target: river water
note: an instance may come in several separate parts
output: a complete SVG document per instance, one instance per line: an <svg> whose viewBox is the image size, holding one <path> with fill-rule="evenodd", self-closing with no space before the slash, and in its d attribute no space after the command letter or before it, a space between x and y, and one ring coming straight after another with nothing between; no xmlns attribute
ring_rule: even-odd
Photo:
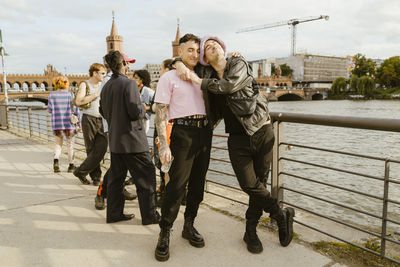
<svg viewBox="0 0 400 267"><path fill-rule="evenodd" d="M284 138L285 142L336 150L391 159L400 160L400 133L364 130L290 123L286 123L284 127ZM346 100L334 101L325 100L323 101L298 101L270 102L269 107L271 112L287 112L311 114L400 119L400 101L350 101ZM315 180L383 197L383 182L372 179L324 169L302 164L284 161L283 171ZM384 178L384 162L304 149L294 147L285 149L284 156L286 157L336 168ZM382 212L382 202L373 198L298 179L286 175L280 177L284 179L285 187L310 194L360 210L381 216ZM354 221L361 225L377 228L381 226L381 221L370 216L356 213L350 209L339 207L286 190L284 194L285 201L322 214L349 221ZM237 186L236 178L209 172L211 179ZM389 198L400 202L400 185L390 183ZM388 217L400 221L400 207L389 203L388 210ZM400 164L390 163L390 179L400 181ZM229 164L212 162L210 168L230 173L234 173ZM225 151L217 151L213 149L213 157L230 159ZM221 138L214 138L213 145L218 146L226 146L226 141ZM219 125L214 133L224 134L224 125ZM400 226L389 223L388 230L399 230Z"/></svg>
<svg viewBox="0 0 400 267"><path fill-rule="evenodd" d="M400 160L399 133L341 128L290 123L286 123L284 127L284 138L286 142L373 156ZM270 102L269 107L271 112L286 112L327 115L400 119L400 101L396 100L351 101L347 100L333 101L326 100L322 101L298 101ZM284 161L283 171L315 180L383 197L383 182L355 175L337 172L302 164ZM295 147L285 149L283 156L345 170L381 177L384 177L384 162L304 149ZM280 177L284 179L284 186L290 188L349 206L353 208L381 216L382 212L382 201L361 195L298 179L286 175ZM370 216L357 213L349 209L332 205L285 189L284 196L285 201L322 214L378 229L381 225L381 221ZM209 171L207 179L238 187L236 178ZM219 161L211 160L210 169L234 174L230 164ZM400 185L390 183L389 198L400 202ZM389 217L400 222L400 207L389 203L388 212ZM390 179L400 181L400 164L390 163ZM211 157L219 159L229 160L227 150L213 149ZM213 145L219 147L226 147L227 138L214 137ZM213 133L225 135L223 121ZM388 223L388 231L399 230L400 226ZM147 135L152 136L151 132Z"/></svg>

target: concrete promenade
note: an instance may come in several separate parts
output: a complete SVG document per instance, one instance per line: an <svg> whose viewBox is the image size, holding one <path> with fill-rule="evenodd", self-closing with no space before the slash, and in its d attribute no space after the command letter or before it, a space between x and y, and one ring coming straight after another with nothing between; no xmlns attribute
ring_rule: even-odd
<svg viewBox="0 0 400 267"><path fill-rule="evenodd" d="M170 260L164 263L157 262L154 257L154 250L157 242L159 230L158 225L142 226L137 201L126 201L125 213L135 213L136 217L130 221L109 224L105 224L105 210L99 211L94 208L94 198L97 187L90 185L82 185L72 174L65 172L68 166L65 153L61 159L61 173L55 174L52 169L52 144L43 144L20 137L0 129L0 266L147 266L302 266L306 267L341 266L330 259L295 241L286 248L280 246L276 232L259 229L258 233L264 246L264 251L257 255L250 254L242 240L244 228L244 222L211 209L212 202L201 206L195 225L205 238L206 246L202 248L194 248L181 237L184 209L182 208L173 229L170 248Z"/></svg>

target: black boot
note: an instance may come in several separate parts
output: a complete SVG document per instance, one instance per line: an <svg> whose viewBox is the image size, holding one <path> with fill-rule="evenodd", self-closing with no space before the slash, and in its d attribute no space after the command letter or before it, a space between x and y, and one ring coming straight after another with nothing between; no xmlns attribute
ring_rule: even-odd
<svg viewBox="0 0 400 267"><path fill-rule="evenodd" d="M261 242L257 235L256 229L258 222L258 220L247 220L246 223L246 231L243 238L244 242L247 244L247 248L249 252L257 254L261 253L263 251L263 247Z"/></svg>
<svg viewBox="0 0 400 267"><path fill-rule="evenodd" d="M76 168L74 164L72 163L70 163L68 168L67 172L70 173L74 172Z"/></svg>
<svg viewBox="0 0 400 267"><path fill-rule="evenodd" d="M270 217L276 221L278 226L279 235L279 239L281 246L285 247L289 245L292 240L293 236L293 219L295 215L295 212L293 208L288 207L283 209L281 208L275 213L271 214Z"/></svg>
<svg viewBox="0 0 400 267"><path fill-rule="evenodd" d="M157 246L155 250L155 258L159 261L167 261L169 258L169 245L170 233L170 229L161 228L158 241Z"/></svg>
<svg viewBox="0 0 400 267"><path fill-rule="evenodd" d="M56 173L60 172L59 164L59 160L58 159L54 159L53 168L54 172Z"/></svg>
<svg viewBox="0 0 400 267"><path fill-rule="evenodd" d="M189 240L190 244L195 247L200 248L205 246L205 243L203 238L201 234L200 235L196 229L195 229L193 225L194 223L194 218L186 217L185 218L184 225L182 233L182 237L188 240Z"/></svg>

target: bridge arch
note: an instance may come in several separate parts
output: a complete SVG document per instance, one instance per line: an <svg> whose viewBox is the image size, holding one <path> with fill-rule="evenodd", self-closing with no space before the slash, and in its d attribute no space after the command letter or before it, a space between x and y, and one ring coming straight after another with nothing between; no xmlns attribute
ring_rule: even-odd
<svg viewBox="0 0 400 267"><path fill-rule="evenodd" d="M22 83L22 89L21 87L22 91L27 92L31 90L29 82L24 81L26 82Z"/></svg>
<svg viewBox="0 0 400 267"><path fill-rule="evenodd" d="M17 81L13 83L12 88L12 89L17 90L21 90L22 86L23 85L19 82Z"/></svg>
<svg viewBox="0 0 400 267"><path fill-rule="evenodd" d="M313 100L323 100L323 95L320 93L315 93L317 94L313 94L311 98Z"/></svg>
<svg viewBox="0 0 400 267"><path fill-rule="evenodd" d="M304 98L296 94L292 93L286 93L288 94L283 94L278 97L277 96L278 101L291 101L304 100Z"/></svg>
<svg viewBox="0 0 400 267"><path fill-rule="evenodd" d="M33 92L34 91L39 87L39 86L38 82L32 82L31 87Z"/></svg>
<svg viewBox="0 0 400 267"><path fill-rule="evenodd" d="M41 81L39 88L42 89L46 90L47 87L48 89L48 83L44 81L42 83Z"/></svg>

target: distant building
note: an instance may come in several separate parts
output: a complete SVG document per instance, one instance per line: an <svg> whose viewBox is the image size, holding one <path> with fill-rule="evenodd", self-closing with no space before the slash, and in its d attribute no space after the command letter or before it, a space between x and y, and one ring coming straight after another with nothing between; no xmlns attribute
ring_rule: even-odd
<svg viewBox="0 0 400 267"><path fill-rule="evenodd" d="M262 89L268 90L270 88L292 88L292 78L288 76L281 76L280 74L276 75L271 75L272 64L277 65L277 58L267 58L269 59L264 59L249 61L249 65L251 66L252 70L252 74L255 79Z"/></svg>
<svg viewBox="0 0 400 267"><path fill-rule="evenodd" d="M352 61L351 57L338 57L317 55L305 54L298 54L294 56L290 56L286 58L281 58L277 59L277 65L286 64L293 69L293 79L294 81L311 83L316 82L325 83L329 83L333 82L336 78L340 77L349 78L349 65Z"/></svg>
<svg viewBox="0 0 400 267"><path fill-rule="evenodd" d="M154 88L155 88L157 84L160 77L161 68L161 64L146 64L144 69L145 69L150 73L151 81L151 87Z"/></svg>
<svg viewBox="0 0 400 267"><path fill-rule="evenodd" d="M384 61L383 59L372 59L376 64L376 68L379 68Z"/></svg>
<svg viewBox="0 0 400 267"><path fill-rule="evenodd" d="M116 50L122 52L123 52L123 37L119 35L115 24L114 17L114 11L113 14L112 25L110 35L106 37L107 47L107 53L111 51Z"/></svg>
<svg viewBox="0 0 400 267"><path fill-rule="evenodd" d="M177 28L176 37L174 41L172 41L172 57L178 57L178 53L179 41L181 37L179 25L179 20L178 18Z"/></svg>

